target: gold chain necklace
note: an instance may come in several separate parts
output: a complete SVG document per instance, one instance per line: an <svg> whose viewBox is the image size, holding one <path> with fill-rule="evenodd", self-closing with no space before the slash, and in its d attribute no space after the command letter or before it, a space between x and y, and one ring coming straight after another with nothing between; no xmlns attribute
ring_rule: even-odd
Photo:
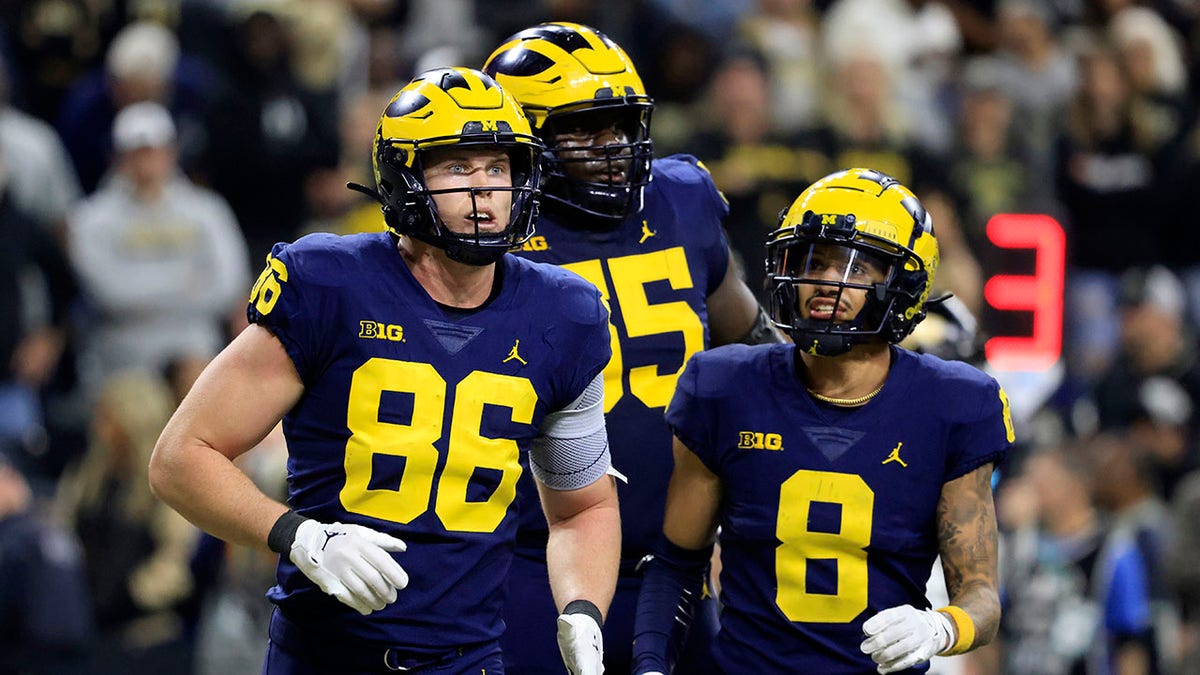
<svg viewBox="0 0 1200 675"><path fill-rule="evenodd" d="M820 394L810 388L806 387L806 389L811 396L820 401L834 405L846 407L852 407L861 405L874 398L882 389L885 383L881 383L876 389L865 395L857 398L850 399L833 397Z"/></svg>

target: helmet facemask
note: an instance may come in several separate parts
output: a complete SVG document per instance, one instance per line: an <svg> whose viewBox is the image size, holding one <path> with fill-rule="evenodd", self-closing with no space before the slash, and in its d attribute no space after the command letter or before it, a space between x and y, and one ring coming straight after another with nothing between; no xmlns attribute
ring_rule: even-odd
<svg viewBox="0 0 1200 675"><path fill-rule="evenodd" d="M646 101L615 99L609 105L592 101L548 114L539 134L547 146L544 156L545 181L542 190L546 199L605 222L619 221L641 210L645 187L650 183L653 146L648 134L652 105Z"/></svg>
<svg viewBox="0 0 1200 675"><path fill-rule="evenodd" d="M809 212L796 227L778 230L767 244L767 273L770 290L770 312L776 326L788 333L799 347L814 355L835 356L848 352L854 345L874 341L899 342L924 315L924 310L914 311L909 308L920 306L927 288L924 264L915 252L885 239L856 229L854 215L825 218ZM866 296L856 314L849 314L857 297Z"/></svg>
<svg viewBox="0 0 1200 675"><path fill-rule="evenodd" d="M486 265L497 261L508 251L523 244L532 235L537 209L537 185L540 180L540 166L536 156L540 147L505 139L504 133L466 140L459 137L430 139L410 146L412 158L407 162L410 151L381 140L379 156L380 193L387 205L385 216L389 228L399 234L406 234L444 250L450 259L470 265ZM431 190L426 183L425 172L430 149L449 148L492 148L504 150L509 158L513 182L511 186L460 187ZM433 196L460 192L469 194L473 213L480 213L479 194L487 192L511 192L511 202L507 224L502 230L491 232L479 230L478 221L473 232L456 232L445 222Z"/></svg>
<svg viewBox="0 0 1200 675"><path fill-rule="evenodd" d="M533 233L541 171L542 142L533 134L523 109L485 73L467 68L442 68L426 71L395 94L381 116L374 143L373 164L376 182L375 189L348 183L348 187L376 198L380 203L387 228L396 236L409 236L444 250L450 259L473 265L485 265L496 262L508 251L523 244ZM464 176L480 170L479 160L493 159L484 164L486 181L448 181L453 189L429 189L427 171L441 161L430 162L428 152L450 151L446 158L472 165ZM436 196L462 191L470 197L470 208L451 215L451 222L463 217L474 225L457 233L439 211ZM502 217L491 210L504 207L481 195L498 192L510 192L511 200L506 226L495 232L480 228L480 221L499 223ZM508 185L498 185L491 172L499 166L512 178ZM447 165L445 174L458 173Z"/></svg>
<svg viewBox="0 0 1200 675"><path fill-rule="evenodd" d="M535 25L508 37L488 58L483 69L523 106L535 131L547 144L544 192L548 204L564 208L571 224L595 228L611 228L642 208L644 191L651 178L652 145L648 134L653 103L627 54L612 40L592 27L568 22L555 22ZM558 144L561 136L582 136L579 143Z"/></svg>

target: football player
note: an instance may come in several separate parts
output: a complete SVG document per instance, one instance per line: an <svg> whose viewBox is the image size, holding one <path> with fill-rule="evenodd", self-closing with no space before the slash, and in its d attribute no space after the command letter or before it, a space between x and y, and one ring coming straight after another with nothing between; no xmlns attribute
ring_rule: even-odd
<svg viewBox="0 0 1200 675"><path fill-rule="evenodd" d="M624 541L617 592L604 629L607 674L629 673L634 612L641 579L638 565L659 534L671 464L671 434L662 416L687 357L711 344L777 342L779 336L732 264L722 224L729 208L704 167L694 157L679 155L652 160L650 121L653 103L627 54L602 32L580 24L552 23L533 26L506 39L487 60L484 69L524 106L535 133L546 143L542 203L536 234L517 255L561 265L596 285L611 310L613 357L605 371L606 409L614 466L629 478L619 489ZM509 578L509 593L526 599L506 606L505 658L512 673L561 673L545 623L557 611L546 589L545 524L538 510L532 481L520 483L523 516L516 557ZM686 665L688 673L705 673L710 661L706 651L715 623L715 603L708 602Z"/></svg>
<svg viewBox="0 0 1200 675"><path fill-rule="evenodd" d="M517 525L516 486L525 460L538 484L550 532L547 555L564 661L572 674L598 675L602 670L601 624L616 583L620 530L603 415L603 371L611 355L607 313L597 289L570 273L505 254L531 236L542 147L519 106L490 78L477 70L454 68L424 72L396 94L380 117L374 149L376 189L358 187L380 198L388 232L343 236L316 234L275 246L249 298L249 325L203 373L159 440L150 466L156 493L203 529L227 540L280 552L265 674L356 673L433 669L450 673L501 673L502 591ZM281 417L289 451L288 506L264 496L230 461L260 441Z"/></svg>
<svg viewBox="0 0 1200 675"><path fill-rule="evenodd" d="M992 470L1015 441L1008 402L995 380L971 366L911 352L896 346L923 317L938 263L938 248L929 216L913 193L890 177L869 169L851 169L822 178L798 196L766 243L772 320L794 339L794 346L729 346L694 355L680 378L666 417L675 434L675 467L670 483L664 527L639 600L635 673L671 673L692 605L700 594L704 568L719 527L723 613L713 653L723 673L808 673L919 672L934 654L958 654L987 643L996 633L1000 612L997 591L997 535L991 488ZM925 599L926 581L940 552L951 604L934 611Z"/></svg>

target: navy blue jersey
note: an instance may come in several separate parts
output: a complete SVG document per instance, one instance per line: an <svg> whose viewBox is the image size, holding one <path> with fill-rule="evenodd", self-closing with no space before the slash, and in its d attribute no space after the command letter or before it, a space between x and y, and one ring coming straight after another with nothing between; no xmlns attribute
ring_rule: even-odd
<svg viewBox="0 0 1200 675"><path fill-rule="evenodd" d="M522 461L546 414L568 406L603 368L609 357L607 314L596 289L558 268L505 256L497 267L499 290L485 306L465 317L451 318L427 294L405 265L390 234L378 233L346 236L310 235L290 245L277 244L252 294L249 319L270 329L284 345L306 387L302 398L283 420L288 447L289 504L300 513L316 520L356 523L399 537L408 544L408 552L395 554L411 578L394 603L366 618L321 592L284 556L270 597L292 621L336 640L430 649L496 640L501 632L502 582L510 563L517 520L513 503Z"/></svg>
<svg viewBox="0 0 1200 675"><path fill-rule="evenodd" d="M660 534L665 503L665 489L672 468L671 435L662 415L688 357L708 345L708 316L706 298L721 284L729 263L728 247L721 224L729 209L706 171L690 156L678 155L654 160L642 210L614 228L601 231L585 230L544 214L538 219L536 236L518 254L529 259L561 265L593 283L605 297L611 311L613 357L604 373L607 428L614 468L627 476L629 483L618 487L622 522L624 559L640 560ZM523 477L520 485L523 517L520 544L535 555L544 550L546 526L531 479Z"/></svg>
<svg viewBox="0 0 1200 675"><path fill-rule="evenodd" d="M750 347L737 344L694 355L682 376L666 417L675 433L721 481L723 489L720 513L722 617L715 649L718 663L726 672L765 672L872 673L876 665L860 649L863 621L881 610L902 604L928 608L924 590L938 549L935 514L943 484L988 463L998 462L1014 440L1007 402L997 382L973 367L892 347L892 366L881 392L860 408L837 408L815 402L796 375L792 345Z"/></svg>

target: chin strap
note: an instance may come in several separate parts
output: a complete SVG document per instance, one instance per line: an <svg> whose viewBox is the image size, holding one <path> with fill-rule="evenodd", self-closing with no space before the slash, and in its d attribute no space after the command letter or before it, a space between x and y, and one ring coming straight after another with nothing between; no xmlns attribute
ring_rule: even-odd
<svg viewBox="0 0 1200 675"><path fill-rule="evenodd" d="M811 331L793 329L788 332L798 349L815 356L837 356L847 353L854 346L850 336L839 334L815 333Z"/></svg>
<svg viewBox="0 0 1200 675"><path fill-rule="evenodd" d="M385 227L394 234L398 236L401 235L399 229L393 225L395 211L387 202L384 198L376 189L353 182L347 182L346 187L351 190L361 193L370 197L377 201L381 206L382 213L384 217Z"/></svg>
<svg viewBox="0 0 1200 675"><path fill-rule="evenodd" d="M373 198L386 208L387 203L377 190L354 182L347 182L346 187L351 190L358 192Z"/></svg>
<svg viewBox="0 0 1200 675"><path fill-rule="evenodd" d="M449 259L471 266L485 266L498 262L508 251L502 248L488 249L473 248L465 245L461 245L456 242L443 240L432 245L442 248Z"/></svg>

